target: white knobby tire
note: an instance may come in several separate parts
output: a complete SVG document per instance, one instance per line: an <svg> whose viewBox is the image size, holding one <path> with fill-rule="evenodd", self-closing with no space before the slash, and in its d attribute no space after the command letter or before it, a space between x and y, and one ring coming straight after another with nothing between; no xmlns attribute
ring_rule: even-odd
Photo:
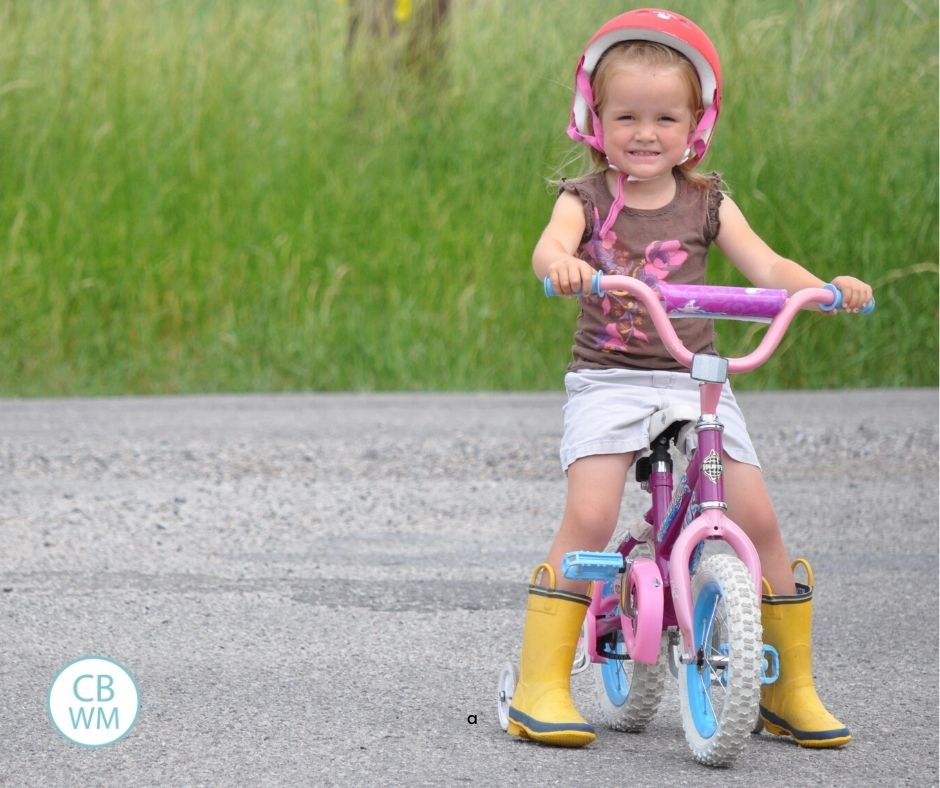
<svg viewBox="0 0 940 788"><path fill-rule="evenodd" d="M750 573L736 556L720 554L706 557L699 566L692 583L693 626L698 659L694 664L680 666L679 691L683 726L688 744L696 761L711 766L728 766L739 756L750 736L758 707L761 682L762 632L756 594Z"/></svg>

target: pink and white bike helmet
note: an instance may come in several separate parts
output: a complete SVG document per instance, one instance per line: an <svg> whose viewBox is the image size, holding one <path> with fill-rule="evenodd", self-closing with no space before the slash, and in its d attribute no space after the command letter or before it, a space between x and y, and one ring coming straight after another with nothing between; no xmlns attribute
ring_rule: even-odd
<svg viewBox="0 0 940 788"><path fill-rule="evenodd" d="M610 20L599 29L589 41L578 64L575 75L575 93L568 134L573 140L585 143L601 153L605 154L600 121L596 113L591 83L591 76L602 56L612 46L621 42L636 40L659 43L678 51L691 62L699 77L704 107L703 115L689 139L689 161L694 163L705 157L718 117L721 100L721 70L717 51L705 32L689 19L673 12L652 8L641 8L624 13Z"/></svg>

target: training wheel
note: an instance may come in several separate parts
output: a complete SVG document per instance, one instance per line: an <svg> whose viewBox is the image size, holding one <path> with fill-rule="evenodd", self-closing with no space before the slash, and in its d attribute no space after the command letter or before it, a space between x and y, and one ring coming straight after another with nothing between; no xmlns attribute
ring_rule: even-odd
<svg viewBox="0 0 940 788"><path fill-rule="evenodd" d="M578 674L586 670L591 664L590 658L586 646L588 635L588 620L586 616L582 626L581 634L577 644L572 666L570 673L574 675Z"/></svg>
<svg viewBox="0 0 940 788"><path fill-rule="evenodd" d="M503 730L507 730L509 725L509 710L515 689L518 682L518 673L516 665L506 662L500 670L498 684L497 712L500 725Z"/></svg>
<svg viewBox="0 0 940 788"><path fill-rule="evenodd" d="M680 642L678 633L673 630L669 632L668 638L667 655L667 662L670 672L674 678L678 679L681 665L681 657Z"/></svg>
<svg viewBox="0 0 940 788"><path fill-rule="evenodd" d="M751 732L753 734L759 734L763 731L764 727L764 723L762 719L758 710L755 721L752 727Z"/></svg>

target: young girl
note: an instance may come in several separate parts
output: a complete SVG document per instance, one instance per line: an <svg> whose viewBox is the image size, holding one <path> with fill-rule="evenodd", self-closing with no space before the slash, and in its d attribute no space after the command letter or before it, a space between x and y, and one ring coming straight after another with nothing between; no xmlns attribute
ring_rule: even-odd
<svg viewBox="0 0 940 788"><path fill-rule="evenodd" d="M549 222L535 248L532 267L539 278L549 277L556 291L570 296L589 291L594 272L631 275L649 282L704 283L708 247L712 242L757 287L797 290L824 284L800 265L775 253L750 227L735 202L721 191L721 178L694 170L706 152L721 106L721 73L717 53L704 32L681 15L654 9L638 9L609 20L591 39L577 68L570 137L590 146L595 168L590 175L563 183ZM594 731L573 706L569 686L570 669L587 603L587 583L565 579L559 566L566 552L605 550L618 520L622 491L636 452L648 445L647 420L655 410L677 402L698 403L697 385L667 352L644 310L632 299L609 294L605 299L583 296L568 375L561 458L569 483L564 517L544 563L533 576L529 592L518 683L509 712L509 734L563 746L581 746L594 740ZM772 590L761 603L764 640L780 652L780 679L762 689L760 713L766 729L811 747L836 747L850 741L849 730L824 708L812 683L810 642L812 585L797 584L752 444L730 387L726 384L720 407L725 428L724 475L729 517L742 527L756 546L764 575ZM688 320L675 322L677 332L692 353L714 352L711 321ZM832 282L842 291L845 309L856 311L871 299L871 287L852 276L838 276Z"/></svg>

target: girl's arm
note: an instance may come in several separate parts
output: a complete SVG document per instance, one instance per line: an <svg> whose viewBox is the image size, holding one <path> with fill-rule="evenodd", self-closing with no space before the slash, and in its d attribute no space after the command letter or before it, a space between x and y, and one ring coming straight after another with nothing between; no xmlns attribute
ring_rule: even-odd
<svg viewBox="0 0 940 788"><path fill-rule="evenodd" d="M574 256L580 244L586 227L583 207L579 198L571 192L563 191L556 202L550 219L533 251L532 262L534 272L541 279L549 276L556 292L567 295L590 291L591 278L595 271L589 264Z"/></svg>
<svg viewBox="0 0 940 788"><path fill-rule="evenodd" d="M776 253L752 230L740 209L731 198L725 195L719 210L720 229L715 244L735 267L756 287L784 289L791 294L797 290L822 286L823 281L799 264ZM856 312L872 298L871 286L851 276L838 276L831 282L842 291L844 309Z"/></svg>

